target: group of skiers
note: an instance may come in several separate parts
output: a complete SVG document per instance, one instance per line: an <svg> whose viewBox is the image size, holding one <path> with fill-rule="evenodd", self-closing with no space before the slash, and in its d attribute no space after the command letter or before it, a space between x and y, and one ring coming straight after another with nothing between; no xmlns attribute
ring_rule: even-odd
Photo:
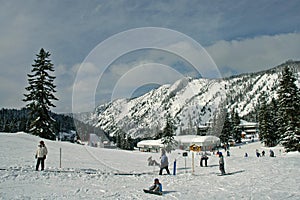
<svg viewBox="0 0 300 200"><path fill-rule="evenodd" d="M165 169L167 173L167 174L171 174L170 173L168 166L169 165L168 158L166 155L166 152L163 148L161 151L160 164L160 168L159 175L162 175L163 170ZM221 172L222 176L223 175L226 173L225 170L225 165L224 158L222 152L219 152L218 150L217 154L219 157L219 168ZM203 167L203 166L207 167L207 160L209 159L206 153L204 153L201 157L200 162L200 166ZM152 157L151 157L151 161L153 162ZM148 158L148 162L149 160L150 158ZM231 155L226 154L229 156ZM203 163L204 161L204 165Z"/></svg>
<svg viewBox="0 0 300 200"><path fill-rule="evenodd" d="M168 162L168 158L164 149L162 149L161 154L161 161L159 175L162 175L162 171L165 169L167 172L167 174L170 174L168 167L169 163ZM153 185L149 187L149 190L153 192L157 192L161 193L162 191L162 184L160 183L158 178L155 178L154 181ZM224 158L222 152L219 152L218 150L217 154L219 157L219 168L221 172L221 175L225 175L226 174L225 169L225 165ZM207 167L207 163L208 157L206 154L203 154L200 160L200 165L202 168L203 164L203 160L205 162L205 166Z"/></svg>
<svg viewBox="0 0 300 200"><path fill-rule="evenodd" d="M35 154L35 158L37 159L36 166L36 171L38 171L41 164L41 170L42 172L45 168L45 160L48 153L48 151L44 141L40 141L38 145L38 147ZM164 149L161 150L160 164L160 168L159 175L162 175L163 170L165 169L168 175L170 172L168 166L169 165L168 158ZM154 181L153 185L149 188L149 191L155 192L162 193L162 184L160 183L158 178L155 178ZM226 174L225 173L224 160L222 153L223 152L218 152L219 160L219 167L222 175ZM208 158L206 154L204 154L201 158L200 165L203 166L203 160L205 163L206 168L207 166L207 162Z"/></svg>
<svg viewBox="0 0 300 200"><path fill-rule="evenodd" d="M265 156L265 152L264 149L260 155L260 153L258 149L256 149L256 156L259 157L264 157ZM269 151L270 155L269 153L270 157L275 157L275 155L274 151L270 149Z"/></svg>

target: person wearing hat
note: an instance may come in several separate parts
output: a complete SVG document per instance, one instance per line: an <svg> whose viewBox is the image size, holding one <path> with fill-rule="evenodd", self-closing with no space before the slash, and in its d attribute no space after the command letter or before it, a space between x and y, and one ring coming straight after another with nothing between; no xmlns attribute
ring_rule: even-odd
<svg viewBox="0 0 300 200"><path fill-rule="evenodd" d="M35 157L37 160L36 167L36 171L38 171L40 163L41 165L41 170L43 171L44 169L46 156L48 152L46 147L44 141L40 141L40 142L36 151L36 153Z"/></svg>
<svg viewBox="0 0 300 200"><path fill-rule="evenodd" d="M149 189L150 191L157 192L162 192L162 184L160 183L158 178L156 178L154 179L154 183Z"/></svg>
<svg viewBox="0 0 300 200"><path fill-rule="evenodd" d="M221 172L222 175L226 174L225 169L225 165L224 167L225 164L224 159L222 153L223 152L219 152L219 168Z"/></svg>

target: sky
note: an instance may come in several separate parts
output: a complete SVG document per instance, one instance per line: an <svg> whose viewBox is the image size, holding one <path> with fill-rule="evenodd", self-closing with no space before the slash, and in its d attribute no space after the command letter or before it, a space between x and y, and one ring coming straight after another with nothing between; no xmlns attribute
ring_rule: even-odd
<svg viewBox="0 0 300 200"><path fill-rule="evenodd" d="M28 85L27 76L31 71L37 53L42 48L51 53L50 59L54 65L57 90L55 94L59 99L52 110L59 113L89 111L95 106L120 97L129 97L142 86L151 84L155 85L170 84L177 79L185 76L211 78L264 70L274 67L288 60L300 60L300 1L295 0L283 1L271 0L253 1L249 0L215 1L194 0L158 1L145 0L119 1L86 1L48 0L44 1L32 0L25 1L17 0L5 1L0 0L1 5L0 10L0 104L0 108L23 108L26 103L22 101L25 89Z"/></svg>

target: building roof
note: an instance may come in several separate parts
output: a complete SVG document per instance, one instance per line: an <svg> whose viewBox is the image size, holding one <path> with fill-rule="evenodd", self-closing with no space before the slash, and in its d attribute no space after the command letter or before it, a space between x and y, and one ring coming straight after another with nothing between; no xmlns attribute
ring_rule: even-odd
<svg viewBox="0 0 300 200"><path fill-rule="evenodd" d="M254 127L258 126L258 123L254 122L248 122L244 120L240 120L240 126L245 126Z"/></svg>
<svg viewBox="0 0 300 200"><path fill-rule="evenodd" d="M185 144L190 144L188 145L196 144L202 146L207 146L216 145L220 143L220 139L218 137L214 136L208 136L190 135L183 135L181 136L174 136L174 139L178 142ZM137 147L153 146L164 147L164 146L162 143L161 139L157 140L144 140L137 143Z"/></svg>
<svg viewBox="0 0 300 200"><path fill-rule="evenodd" d="M150 147L148 146L153 146L164 147L164 145L162 143L161 139L157 140L144 140L137 143L137 147L141 147L141 148L146 146Z"/></svg>

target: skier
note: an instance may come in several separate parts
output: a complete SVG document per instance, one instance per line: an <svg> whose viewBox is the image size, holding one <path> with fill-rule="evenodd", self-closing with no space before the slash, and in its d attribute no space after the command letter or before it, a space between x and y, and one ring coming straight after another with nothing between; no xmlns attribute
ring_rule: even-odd
<svg viewBox="0 0 300 200"><path fill-rule="evenodd" d="M260 157L260 154L258 149L256 149L256 156L259 157Z"/></svg>
<svg viewBox="0 0 300 200"><path fill-rule="evenodd" d="M170 172L168 168L168 163L169 165L168 161L168 157L166 156L166 152L163 148L161 151L161 163L160 168L159 175L163 175L162 174L163 169L166 169L167 173L170 174Z"/></svg>
<svg viewBox="0 0 300 200"><path fill-rule="evenodd" d="M154 178L154 183L149 189L150 191L157 192L162 192L162 184L160 183L158 178L156 178L155 180Z"/></svg>
<svg viewBox="0 0 300 200"><path fill-rule="evenodd" d="M45 145L44 141L40 141L40 142L36 151L36 153L35 158L37 159L36 170L37 172L39 168L40 163L41 165L41 169L43 172L44 168L44 162L46 158L47 152L48 154L47 147Z"/></svg>
<svg viewBox="0 0 300 200"><path fill-rule="evenodd" d="M265 151L263 149L262 154L263 158L265 155Z"/></svg>
<svg viewBox="0 0 300 200"><path fill-rule="evenodd" d="M221 172L222 175L225 175L226 174L225 170L225 166L223 165L225 165L224 160L222 153L223 152L219 152L219 168Z"/></svg>
<svg viewBox="0 0 300 200"><path fill-rule="evenodd" d="M274 151L270 149L270 157L275 157Z"/></svg>
<svg viewBox="0 0 300 200"><path fill-rule="evenodd" d="M230 157L230 153L228 149L227 154L227 156Z"/></svg>
<svg viewBox="0 0 300 200"><path fill-rule="evenodd" d="M203 160L205 163L205 167L207 167L207 163L208 157L206 154L205 152L205 154L201 156L200 162L200 166L203 167Z"/></svg>

